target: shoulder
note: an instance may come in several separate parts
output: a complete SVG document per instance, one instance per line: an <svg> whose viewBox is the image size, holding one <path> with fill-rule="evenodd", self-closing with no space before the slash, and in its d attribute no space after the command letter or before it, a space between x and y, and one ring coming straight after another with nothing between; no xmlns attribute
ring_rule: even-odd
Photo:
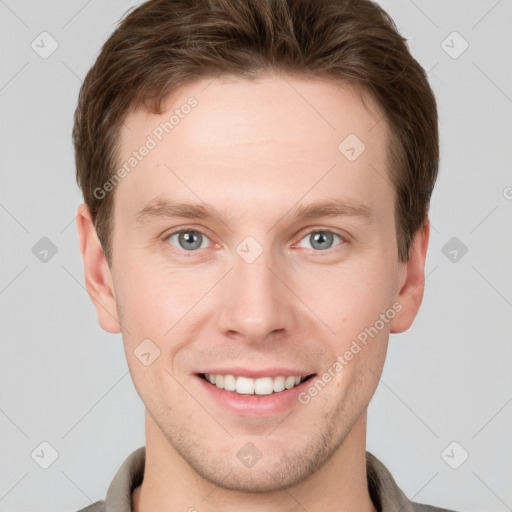
<svg viewBox="0 0 512 512"><path fill-rule="evenodd" d="M378 511L389 512L395 511L410 512L456 512L456 511L411 501L408 498L399 487L388 469L375 455L367 451L366 454L368 487L370 496Z"/></svg>
<svg viewBox="0 0 512 512"><path fill-rule="evenodd" d="M456 511L449 509L441 508L429 505L417 503L412 503L413 508L414 512L456 512Z"/></svg>
<svg viewBox="0 0 512 512"><path fill-rule="evenodd" d="M100 500L76 512L105 512L106 510L105 502L104 500Z"/></svg>

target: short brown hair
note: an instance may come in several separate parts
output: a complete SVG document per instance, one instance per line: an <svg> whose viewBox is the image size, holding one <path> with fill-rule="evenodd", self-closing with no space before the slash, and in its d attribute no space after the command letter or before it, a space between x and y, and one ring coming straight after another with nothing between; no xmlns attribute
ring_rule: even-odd
<svg viewBox="0 0 512 512"><path fill-rule="evenodd" d="M370 0L149 0L128 14L107 41L81 87L73 131L77 181L82 191L108 262L112 262L113 192L99 199L94 192L112 177L119 163L116 154L120 125L131 110L143 106L153 113L161 113L162 102L173 90L194 80L223 74L253 79L269 71L356 84L371 95L383 112L391 133L388 155L389 176L396 192L395 219L399 260L407 262L412 237L427 219L430 200L438 172L439 149L436 101L424 70L412 56L389 15Z"/></svg>

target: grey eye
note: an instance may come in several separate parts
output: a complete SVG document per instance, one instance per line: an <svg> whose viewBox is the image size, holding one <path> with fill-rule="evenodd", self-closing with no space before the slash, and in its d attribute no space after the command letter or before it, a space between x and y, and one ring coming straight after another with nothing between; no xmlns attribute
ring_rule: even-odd
<svg viewBox="0 0 512 512"><path fill-rule="evenodd" d="M173 238L177 237L177 242L172 244L181 249L188 251L194 251L194 250L206 247L209 245L207 244L203 247L203 242L207 242L208 239L208 238L198 231L190 230L183 230L170 235L167 239L171 242Z"/></svg>
<svg viewBox="0 0 512 512"><path fill-rule="evenodd" d="M326 250L331 248L333 243L334 237L336 237L340 240L342 240L340 236L330 231L326 231L318 230L319 231L314 231L305 236L302 240L308 241L309 245L307 248L318 250Z"/></svg>

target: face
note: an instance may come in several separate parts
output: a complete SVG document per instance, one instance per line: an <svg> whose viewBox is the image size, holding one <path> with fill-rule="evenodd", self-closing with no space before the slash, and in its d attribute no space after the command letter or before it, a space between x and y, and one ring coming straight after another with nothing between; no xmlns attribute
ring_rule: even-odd
<svg viewBox="0 0 512 512"><path fill-rule="evenodd" d="M354 88L319 81L270 75L253 82L232 78L205 80L186 86L169 96L162 116L139 110L128 115L120 135L119 157L121 166L136 154L131 171L115 186L113 260L108 273L112 295L102 297L114 307L97 308L103 328L117 332L119 320L132 379L151 419L172 448L202 477L224 488L267 492L299 483L320 468L340 447L369 404L383 367L389 333L411 322L419 304L409 304L403 295L408 266L398 262L394 214L395 195L386 166L389 131L376 105Z"/></svg>

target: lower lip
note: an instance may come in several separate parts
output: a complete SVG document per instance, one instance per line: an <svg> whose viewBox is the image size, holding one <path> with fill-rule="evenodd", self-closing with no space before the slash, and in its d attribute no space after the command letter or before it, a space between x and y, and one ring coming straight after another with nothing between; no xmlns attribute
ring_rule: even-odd
<svg viewBox="0 0 512 512"><path fill-rule="evenodd" d="M277 414L286 410L298 402L298 396L308 384L309 379L290 389L268 395L242 394L218 388L197 375L196 378L200 381L201 386L224 408L243 416L269 416Z"/></svg>

